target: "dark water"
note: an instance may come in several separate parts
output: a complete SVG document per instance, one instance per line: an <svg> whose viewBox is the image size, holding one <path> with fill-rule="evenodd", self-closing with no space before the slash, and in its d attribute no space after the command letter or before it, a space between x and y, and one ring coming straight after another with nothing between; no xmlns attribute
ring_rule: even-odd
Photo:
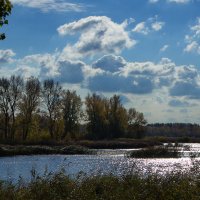
<svg viewBox="0 0 200 200"><path fill-rule="evenodd" d="M192 160L186 157L184 158L172 159L135 159L129 158L125 155L128 150L100 150L97 155L49 155L27 156L6 157L0 158L0 180L8 180L17 181L20 176L26 179L26 180L30 180L31 176L31 171L32 169L36 170L39 175L43 175L45 171L52 172L57 172L64 168L66 174L71 176L75 176L82 172L88 175L104 174L108 174L112 173L119 176L137 170L141 171L141 173L145 173L149 171L160 173L166 173L171 171L182 170L186 170L191 166ZM192 145L192 151L199 151L200 144Z"/></svg>

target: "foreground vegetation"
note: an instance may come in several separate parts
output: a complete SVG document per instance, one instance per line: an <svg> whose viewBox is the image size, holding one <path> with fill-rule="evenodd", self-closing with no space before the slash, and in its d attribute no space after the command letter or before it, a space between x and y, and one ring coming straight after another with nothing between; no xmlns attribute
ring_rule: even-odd
<svg viewBox="0 0 200 200"><path fill-rule="evenodd" d="M56 199L63 200L134 200L189 200L200 200L200 177L199 164L194 164L188 172L183 172L179 171L175 173L172 172L165 175L154 174L150 172L144 176L138 172L128 175L124 175L120 177L113 176L113 175L89 177L80 174L75 180L69 177L62 172L55 174L48 174L38 177L34 170L32 172L32 178L31 182L27 183L22 179L19 180L17 184L6 182L0 182L0 196L2 200L11 200L15 199L20 200L52 200Z"/></svg>

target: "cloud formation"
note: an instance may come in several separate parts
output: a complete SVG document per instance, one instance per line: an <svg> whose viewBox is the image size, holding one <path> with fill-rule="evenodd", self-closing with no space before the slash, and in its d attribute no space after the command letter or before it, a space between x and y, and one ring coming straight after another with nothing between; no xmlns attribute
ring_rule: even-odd
<svg viewBox="0 0 200 200"><path fill-rule="evenodd" d="M182 4L186 4L192 1L190 0L167 0L168 2L173 3Z"/></svg>
<svg viewBox="0 0 200 200"><path fill-rule="evenodd" d="M185 37L185 41L187 45L186 46L184 50L186 52L191 53L191 52L195 53L200 54L200 39L199 41L200 35L200 18L197 18L196 23L195 25L194 23L194 25L190 27L190 34L186 35Z"/></svg>
<svg viewBox="0 0 200 200"><path fill-rule="evenodd" d="M76 12L80 12L85 10L85 6L83 4L79 4L67 2L64 0L11 0L11 1L14 5L18 5L20 6L34 8L39 9L43 12L57 11L58 12L68 12L72 11Z"/></svg>
<svg viewBox="0 0 200 200"><path fill-rule="evenodd" d="M127 23L126 21L121 24L115 23L109 18L105 16L89 16L91 17L84 18L80 20L65 24L61 26L57 29L58 33L62 36L69 35L74 35L79 33L79 39L75 44L71 45L67 45L64 49L61 56L65 59L66 57L73 59L81 58L85 56L90 56L108 54L120 54L123 49L127 48L127 49L132 47L136 44L135 40L131 39L128 31L126 31Z"/></svg>
<svg viewBox="0 0 200 200"><path fill-rule="evenodd" d="M169 47L169 45L164 45L160 50L160 52L165 52Z"/></svg>
<svg viewBox="0 0 200 200"><path fill-rule="evenodd" d="M166 0L167 3L171 3L182 4L186 4L192 1L190 0ZM149 0L149 3L154 4L159 2L161 0Z"/></svg>
<svg viewBox="0 0 200 200"><path fill-rule="evenodd" d="M7 63L11 62L13 57L16 55L13 50L9 49L5 50L0 50L0 64Z"/></svg>
<svg viewBox="0 0 200 200"><path fill-rule="evenodd" d="M148 35L149 33L156 32L162 30L163 26L164 28L165 22L159 21L157 20L158 16L154 16L156 17L149 18L145 21L138 23L132 30L132 32L139 33L144 35Z"/></svg>

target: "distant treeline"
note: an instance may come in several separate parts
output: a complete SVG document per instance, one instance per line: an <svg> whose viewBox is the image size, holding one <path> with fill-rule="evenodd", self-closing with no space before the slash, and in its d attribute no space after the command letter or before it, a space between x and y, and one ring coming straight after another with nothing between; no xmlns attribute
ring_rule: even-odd
<svg viewBox="0 0 200 200"><path fill-rule="evenodd" d="M200 137L200 127L198 124L184 123L157 123L153 124L148 124L146 129L146 133L144 133L148 136L156 136L173 137Z"/></svg>
<svg viewBox="0 0 200 200"><path fill-rule="evenodd" d="M52 79L45 80L41 82L38 78L32 77L25 80L19 76L12 76L9 78L0 78L0 137L1 141L16 141L39 140L51 139L52 140L81 139L87 138L94 139L102 139L124 137L134 137L139 138L144 135L145 129L147 123L142 113L137 112L134 108L127 109L121 104L120 96L115 95L110 98L103 97L96 94L89 95L83 100L77 95L76 91L65 89L57 82Z"/></svg>

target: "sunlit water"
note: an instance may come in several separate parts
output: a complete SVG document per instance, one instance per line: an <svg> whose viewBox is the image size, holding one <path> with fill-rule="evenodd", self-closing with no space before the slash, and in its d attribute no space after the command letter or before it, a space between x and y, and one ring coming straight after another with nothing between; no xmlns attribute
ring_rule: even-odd
<svg viewBox="0 0 200 200"><path fill-rule="evenodd" d="M174 159L175 158L167 159L137 159L129 158L125 155L128 150L99 150L97 155L47 155L27 156L5 157L0 158L0 180L10 180L15 181L19 180L20 176L27 180L31 180L31 170L35 170L39 175L43 175L45 171L52 172L57 172L64 169L67 174L73 177L79 176L81 172L87 175L108 174L112 174L120 176L124 174L132 172L136 170L144 174L149 171L164 174L173 171L182 170L186 170L190 167L192 163L191 159L186 157L182 158ZM200 151L200 144L192 144L192 151Z"/></svg>

